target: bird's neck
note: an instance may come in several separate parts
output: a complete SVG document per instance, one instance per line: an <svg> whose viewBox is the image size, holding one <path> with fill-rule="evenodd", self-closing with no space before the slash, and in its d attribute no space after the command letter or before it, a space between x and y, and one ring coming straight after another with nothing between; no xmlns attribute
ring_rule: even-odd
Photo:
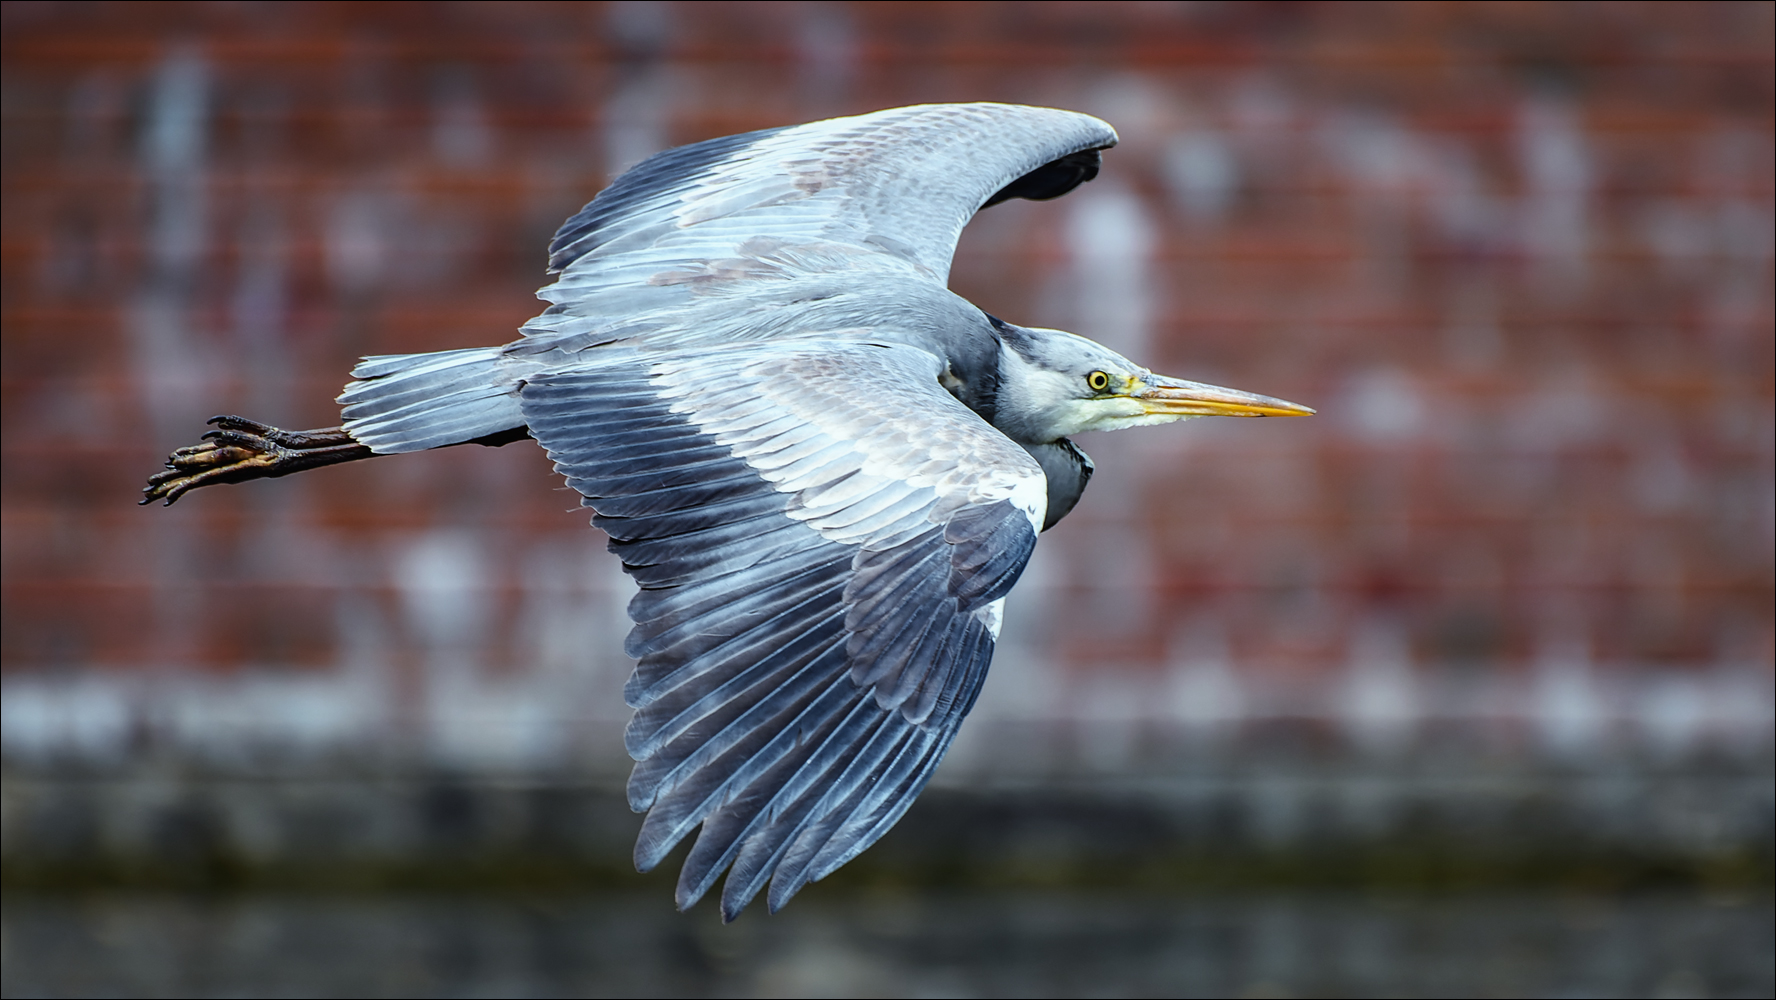
<svg viewBox="0 0 1776 1000"><path fill-rule="evenodd" d="M1089 457L1070 440L1063 438L1054 442L1022 445L1041 466L1047 481L1047 506L1043 531L1052 527L1076 505L1093 474L1094 466Z"/></svg>
<svg viewBox="0 0 1776 1000"><path fill-rule="evenodd" d="M988 423L1003 431L998 425L1001 375L1000 344L988 327L967 330L965 335L945 337L941 354L946 362L941 378L942 385L962 403Z"/></svg>

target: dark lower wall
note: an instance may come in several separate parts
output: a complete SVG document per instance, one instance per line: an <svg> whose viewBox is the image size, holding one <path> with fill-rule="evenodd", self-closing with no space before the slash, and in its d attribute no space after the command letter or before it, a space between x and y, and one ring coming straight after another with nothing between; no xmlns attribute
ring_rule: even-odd
<svg viewBox="0 0 1776 1000"><path fill-rule="evenodd" d="M1139 774L988 778L929 790L890 836L810 894L843 893L871 884L947 888L1063 887L1206 891L1264 887L1409 889L1767 887L1776 846L1776 789L1768 761L1696 760L1660 767L1554 767L1449 758L1391 762L1253 756ZM633 873L629 851L641 819L628 811L617 781L558 774L513 776L339 769L250 773L143 767L99 772L9 771L4 781L4 876L8 887L284 888L645 889L669 895L677 861L646 877Z"/></svg>

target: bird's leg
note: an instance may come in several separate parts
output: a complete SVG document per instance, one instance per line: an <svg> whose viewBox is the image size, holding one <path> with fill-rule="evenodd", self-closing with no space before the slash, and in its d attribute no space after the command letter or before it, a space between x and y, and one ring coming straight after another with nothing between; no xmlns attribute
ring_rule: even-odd
<svg viewBox="0 0 1776 1000"><path fill-rule="evenodd" d="M224 415L211 418L207 423L216 425L218 429L205 433L198 444L177 449L167 458L166 469L150 477L141 505L161 499L168 506L190 490L203 486L241 482L261 478L273 478L317 467L372 457L372 450L354 440L342 427L290 432L237 416Z"/></svg>

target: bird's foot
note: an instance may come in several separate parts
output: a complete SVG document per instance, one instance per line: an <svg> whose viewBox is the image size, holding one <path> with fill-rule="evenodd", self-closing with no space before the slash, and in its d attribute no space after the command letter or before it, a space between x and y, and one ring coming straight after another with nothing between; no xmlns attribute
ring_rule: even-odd
<svg viewBox="0 0 1776 1000"><path fill-rule="evenodd" d="M189 491L198 487L277 477L319 466L370 457L373 453L339 427L305 431L288 431L236 416L222 415L206 421L218 428L204 434L200 443L173 451L166 462L166 469L151 476L140 503L145 505L159 499L169 506Z"/></svg>

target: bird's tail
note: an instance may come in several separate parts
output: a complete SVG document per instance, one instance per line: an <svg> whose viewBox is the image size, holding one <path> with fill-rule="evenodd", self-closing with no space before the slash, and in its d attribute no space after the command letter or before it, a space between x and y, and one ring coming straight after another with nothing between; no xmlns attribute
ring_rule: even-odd
<svg viewBox="0 0 1776 1000"><path fill-rule="evenodd" d="M517 395L522 383L508 368L499 346L418 354L365 357L352 373L354 379L339 397L345 431L377 454L403 453L474 441L525 426Z"/></svg>

